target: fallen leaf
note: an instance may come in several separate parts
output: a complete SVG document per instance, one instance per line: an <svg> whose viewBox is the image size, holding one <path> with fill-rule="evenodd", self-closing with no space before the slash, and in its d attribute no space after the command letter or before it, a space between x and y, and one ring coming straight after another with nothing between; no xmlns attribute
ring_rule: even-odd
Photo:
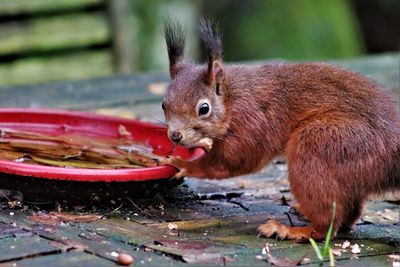
<svg viewBox="0 0 400 267"><path fill-rule="evenodd" d="M310 260L304 256L298 260L294 260L286 257L282 258L280 258L276 257L271 254L271 250L269 245L268 243L264 245L261 252L264 256L265 254L266 260L267 262L277 266L283 267L296 266L300 265L303 261L304 259L307 263L307 259Z"/></svg>
<svg viewBox="0 0 400 267"><path fill-rule="evenodd" d="M397 211L389 209L385 209L382 211L372 212L368 212L362 217L362 221L374 224L384 224L389 225L397 223L400 221L400 213Z"/></svg>
<svg viewBox="0 0 400 267"><path fill-rule="evenodd" d="M199 241L194 241L174 240L158 240L154 242L156 243L154 244L159 244L168 247L175 248L183 250L202 250L210 246L208 243Z"/></svg>
<svg viewBox="0 0 400 267"><path fill-rule="evenodd" d="M282 267L299 266L302 261L304 257L298 260L294 260L286 257L282 258L278 258L273 256L270 254L268 254L267 257L267 262L272 264L273 265Z"/></svg>
<svg viewBox="0 0 400 267"><path fill-rule="evenodd" d="M400 214L397 209L397 211L396 211L388 209L384 209L384 211L382 212L378 212L382 217L383 218L392 222L395 223L399 222L400 218Z"/></svg>
<svg viewBox="0 0 400 267"><path fill-rule="evenodd" d="M53 216L47 213L41 212L40 211L36 213L36 214L28 216L27 218L32 221L41 224L51 226L56 226L60 224L62 222L61 219L56 216Z"/></svg>
<svg viewBox="0 0 400 267"><path fill-rule="evenodd" d="M28 219L35 222L46 225L55 226L60 224L63 222L69 222L88 223L97 220L101 218L101 216L96 214L72 214L57 212L44 213L39 211L34 215L28 216Z"/></svg>
<svg viewBox="0 0 400 267"><path fill-rule="evenodd" d="M70 222L87 223L98 220L103 216L96 214L73 214L57 212L51 212L50 214L58 217L61 221L66 222Z"/></svg>
<svg viewBox="0 0 400 267"><path fill-rule="evenodd" d="M182 258L186 263L193 264L207 264L222 265L224 261L224 257L222 254L218 253L202 253L198 254L193 254L183 255Z"/></svg>
<svg viewBox="0 0 400 267"><path fill-rule="evenodd" d="M161 251L168 251L181 257L184 261L188 263L203 264L222 264L229 260L220 253L213 251L206 251L210 247L210 243L200 241L184 240L159 240L154 242L154 244L159 246L151 247L156 250L158 249Z"/></svg>

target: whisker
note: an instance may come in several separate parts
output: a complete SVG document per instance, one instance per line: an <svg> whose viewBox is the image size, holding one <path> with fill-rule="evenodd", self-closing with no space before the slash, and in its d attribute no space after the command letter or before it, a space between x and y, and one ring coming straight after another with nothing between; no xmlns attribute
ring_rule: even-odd
<svg viewBox="0 0 400 267"><path fill-rule="evenodd" d="M148 114L145 114L142 116L150 118L150 120L148 120L149 122L154 123L158 125L167 127L167 124L165 123L166 122L158 119L152 115Z"/></svg>
<svg viewBox="0 0 400 267"><path fill-rule="evenodd" d="M163 127L161 128L165 129L168 127L166 126L168 125L155 122L151 122L157 125L158 126Z"/></svg>

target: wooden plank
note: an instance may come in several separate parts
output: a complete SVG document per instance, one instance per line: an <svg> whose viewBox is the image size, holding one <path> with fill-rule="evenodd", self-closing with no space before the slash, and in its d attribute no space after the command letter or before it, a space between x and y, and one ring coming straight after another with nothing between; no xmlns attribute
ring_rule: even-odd
<svg viewBox="0 0 400 267"><path fill-rule="evenodd" d="M271 202L265 197L259 200L258 204L264 207L265 213L254 214L243 212L239 215L226 216L225 203L224 199L215 200L212 206L204 200L202 206L195 200L188 198L191 194L186 195L181 191L181 195L177 195L175 200L169 199L159 211L159 216L155 215L149 219L154 223L139 224L122 218L132 215L130 211L119 210L117 214L108 218L87 223L67 223L62 226L54 226L38 225L27 217L32 211L16 210L11 217L8 211L0 212L0 221L7 223L17 223L20 227L44 237L50 240L54 240L78 248L82 248L99 256L112 260L111 251L126 251L137 259L145 262L150 257L153 265L163 262L182 264L181 261L200 263L208 262L221 263L221 259L235 260L231 265L259 265L259 261L254 257L261 254L261 249L265 243L270 243L275 257L284 257L289 256L294 259L298 259L306 254L315 262L316 258L309 244L296 244L291 241L278 241L272 238L256 238L256 228L258 224L263 222L268 214L277 218L288 225L288 221L283 212L288 208L280 205L278 200ZM391 244L394 232L398 227L391 225L380 227L365 224L365 228L376 229L375 233L371 236L370 231L361 230L359 234L346 237L352 242L360 245L362 252L359 256L364 257L394 253L398 253L400 248ZM181 212L191 213L193 218L198 218L198 212L202 213L200 205L204 211L216 211L209 217L201 220L181 221ZM171 234L168 223L176 224L179 230L179 234ZM240 197L236 201L244 201L246 205L252 206L257 203L256 196L253 203ZM347 250L339 259L350 259L353 255ZM158 223L158 221L170 220L175 215L178 221ZM339 237L331 244L341 243L345 240ZM170 256L158 256L150 251L156 251ZM293 222L298 225L297 216L292 215ZM138 252L135 248L141 248Z"/></svg>
<svg viewBox="0 0 400 267"><path fill-rule="evenodd" d="M11 264L15 263L19 266L24 267L24 266L28 267L58 266L57 267L83 266L87 267L96 266L102 267L101 266L107 267L116 265L116 264L102 258L83 252L78 252L72 251L70 252L52 255L48 255L38 256L32 258L28 258L16 261L10 261L8 266L14 266Z"/></svg>
<svg viewBox="0 0 400 267"><path fill-rule="evenodd" d="M93 79L82 81L61 82L42 85L21 86L6 88L2 88L0 83L0 106L13 106L28 107L35 106L90 110L108 107L128 107L132 109L140 103L155 103L159 104L169 79L168 73L154 73L124 76L116 76L107 78ZM382 84L391 88L394 94L399 94L400 90L398 86L399 75L398 71L399 67L398 57L398 53L392 53L394 54L384 55L382 61L380 61L380 56L375 56L356 59L348 63L342 63L346 67L358 70L362 73L368 75L373 79L379 79ZM89 71L93 68L98 68L95 63L86 64L82 59L85 69ZM0 76L0 81L6 81L13 72L9 71L6 75ZM14 74L14 79L18 78L20 83L28 79L21 75ZM157 87L162 89L158 94L150 89ZM47 68L50 73L53 68L57 68L55 64ZM58 68L65 68L64 63L60 62ZM82 66L76 66L76 72L81 71ZM370 66L367 68L360 68L366 64ZM36 75L37 76L41 74L46 75L45 71ZM40 79L33 76L32 79L38 80ZM390 75L385 75L389 71ZM24 77L23 81L20 77ZM369 65L372 62L376 63Z"/></svg>
<svg viewBox="0 0 400 267"><path fill-rule="evenodd" d="M363 266L395 266L395 265L391 263L393 262L388 256L390 255L381 255L365 257L358 257L356 254L353 259L338 260L335 262L337 267L338 266L344 267ZM397 255L400 255L398 252ZM399 262L398 259L397 262Z"/></svg>
<svg viewBox="0 0 400 267"><path fill-rule="evenodd" d="M56 0L58 1L50 0L28 0L30 1L22 0L1 0L0 7L0 13L10 15L24 13L47 11L63 9L79 8L95 4L99 4L103 2L102 0Z"/></svg>
<svg viewBox="0 0 400 267"><path fill-rule="evenodd" d="M133 257L142 266L157 266L168 265L181 266L183 263L167 255L154 254L152 250L145 250L136 246L144 240L152 241L161 235L150 229L135 223L130 222L130 229L126 228L121 232L115 231L115 223L105 223L102 221L111 222L108 220L99 220L99 225L95 222L85 224L73 223L66 223L62 226L58 225L54 225L50 226L36 223L28 218L32 211L15 211L14 216L9 216L7 212L0 212L0 222L7 223L16 223L27 231L44 238L49 240L50 244L61 244L60 249L69 248L68 251L82 251L107 260L109 265L116 261L116 259L111 252L119 252L127 253ZM127 231L140 239L131 238L133 235L124 236L119 235ZM69 254L59 254L56 258L68 257ZM146 232L153 236L152 240L147 238ZM17 245L19 243L17 238ZM0 239L0 246L2 241Z"/></svg>
<svg viewBox="0 0 400 267"><path fill-rule="evenodd" d="M44 58L31 58L18 60L9 64L0 64L0 86L29 83L39 83L47 81L77 79L81 79L85 78L103 76L112 74L111 53L106 50L100 50L95 52L85 51L64 56ZM41 92L45 94L45 90Z"/></svg>
<svg viewBox="0 0 400 267"><path fill-rule="evenodd" d="M157 82L167 82L169 78L166 74L153 74L149 75L116 76L107 78L99 78L81 81L75 81L54 83L50 83L34 86L22 86L0 89L0 106L24 106L26 107L35 106L77 109L89 109L101 107L126 106L133 105L139 102L160 101L162 96L151 93L148 89L150 84ZM76 68L76 76L80 75L82 67L89 71L94 71L91 69L101 68L105 65L97 62L90 62L82 58L77 64L71 65ZM35 75L45 74L47 67L51 73L51 67L67 70L66 62L59 61L50 66L43 64L43 72ZM0 77L1 82L3 78L7 81L7 75ZM22 76L14 74L15 79ZM67 69L74 71L71 67ZM71 72L64 75L71 75ZM11 70L8 75L13 73ZM36 77L32 76L33 80Z"/></svg>
<svg viewBox="0 0 400 267"><path fill-rule="evenodd" d="M27 51L44 51L56 49L60 49L70 47L78 47L97 44L103 44L109 40L109 35L107 22L103 12L95 12L93 13L81 13L45 18L38 18L27 21L11 22L0 24L0 55L24 53Z"/></svg>
<svg viewBox="0 0 400 267"><path fill-rule="evenodd" d="M49 240L44 239L38 236L32 236L30 237L12 237L1 239L0 246L0 263L17 259L29 257L42 254L61 253L61 248L53 246L49 244Z"/></svg>

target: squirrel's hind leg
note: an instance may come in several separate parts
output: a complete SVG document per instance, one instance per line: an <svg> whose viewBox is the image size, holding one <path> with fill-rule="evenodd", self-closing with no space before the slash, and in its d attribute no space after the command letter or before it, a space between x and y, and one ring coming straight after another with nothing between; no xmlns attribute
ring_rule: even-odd
<svg viewBox="0 0 400 267"><path fill-rule="evenodd" d="M344 224L352 224L356 218L360 215L362 203L361 193L354 190L357 182L353 177L356 170L342 163L341 154L344 148L354 145L351 135L353 125L332 118L308 123L292 134L286 148L286 153L288 160L289 179L291 191L298 204L296 209L310 221L310 226L302 227L291 227L282 225L273 221L261 226L260 230L266 237L276 233L280 238L298 239L311 238L320 239L325 237L331 223L333 222L333 236L335 236L339 228ZM336 204L335 217L332 218L334 203ZM348 209L354 205L354 209Z"/></svg>
<svg viewBox="0 0 400 267"><path fill-rule="evenodd" d="M347 215L344 217L343 222L339 230L341 232L347 232L353 229L353 228L357 221L361 216L362 215L363 207L365 203L365 199L360 201L355 201L354 200L353 205L347 207Z"/></svg>
<svg viewBox="0 0 400 267"><path fill-rule="evenodd" d="M258 227L259 234L266 237L276 236L281 239L293 239L299 241L303 241L307 240L312 237L317 240L322 239L324 235L323 231L319 232L317 228L312 225L306 226L293 227L284 225L274 220L270 220L263 224Z"/></svg>

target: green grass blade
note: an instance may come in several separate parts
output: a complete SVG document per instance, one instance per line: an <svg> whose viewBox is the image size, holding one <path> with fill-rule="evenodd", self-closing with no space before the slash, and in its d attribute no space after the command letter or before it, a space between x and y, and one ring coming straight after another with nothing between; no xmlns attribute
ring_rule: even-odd
<svg viewBox="0 0 400 267"><path fill-rule="evenodd" d="M322 253L323 258L326 258L324 257L328 256L329 250L329 245L333 230L333 224L336 212L336 204L337 203L333 202L333 209L331 222L325 239L324 247Z"/></svg>
<svg viewBox="0 0 400 267"><path fill-rule="evenodd" d="M333 252L331 248L329 248L329 257L330 265L328 266L333 267L335 266L335 262Z"/></svg>
<svg viewBox="0 0 400 267"><path fill-rule="evenodd" d="M320 249L314 240L315 239L309 238L309 240L316 254L318 259L322 262L323 260L323 258L321 254Z"/></svg>
<svg viewBox="0 0 400 267"><path fill-rule="evenodd" d="M322 256L325 258L328 254L329 250L329 246L330 240L332 234L333 228L333 224L331 221L331 223L328 230L325 240L324 247L322 252Z"/></svg>

